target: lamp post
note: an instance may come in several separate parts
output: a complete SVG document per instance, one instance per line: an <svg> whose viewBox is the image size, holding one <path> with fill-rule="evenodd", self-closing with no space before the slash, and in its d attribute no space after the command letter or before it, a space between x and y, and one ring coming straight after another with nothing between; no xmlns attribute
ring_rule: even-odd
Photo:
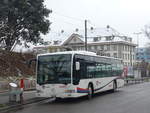
<svg viewBox="0 0 150 113"><path fill-rule="evenodd" d="M137 32L133 34L137 35L137 47L139 47L139 35L143 33L141 32Z"/></svg>
<svg viewBox="0 0 150 113"><path fill-rule="evenodd" d="M87 20L85 20L85 51L87 51Z"/></svg>
<svg viewBox="0 0 150 113"><path fill-rule="evenodd" d="M139 35L143 33L141 32L137 32L133 34L137 35L137 52L138 54L139 44ZM139 78L139 69L137 70L138 74L137 74Z"/></svg>

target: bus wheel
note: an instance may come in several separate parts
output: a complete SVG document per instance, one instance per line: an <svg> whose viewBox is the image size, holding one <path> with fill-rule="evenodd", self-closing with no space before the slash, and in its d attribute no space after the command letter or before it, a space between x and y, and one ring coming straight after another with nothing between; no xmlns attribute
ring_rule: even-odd
<svg viewBox="0 0 150 113"><path fill-rule="evenodd" d="M113 91L114 93L117 89L117 82L115 81L113 81Z"/></svg>
<svg viewBox="0 0 150 113"><path fill-rule="evenodd" d="M88 88L88 99L91 99L93 95L93 90L92 85L89 85Z"/></svg>

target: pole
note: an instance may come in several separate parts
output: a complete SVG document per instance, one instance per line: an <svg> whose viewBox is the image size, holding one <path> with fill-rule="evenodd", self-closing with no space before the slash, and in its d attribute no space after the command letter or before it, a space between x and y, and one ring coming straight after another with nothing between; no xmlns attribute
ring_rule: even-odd
<svg viewBox="0 0 150 113"><path fill-rule="evenodd" d="M130 58L131 68L132 66L132 47L131 45L130 52Z"/></svg>
<svg viewBox="0 0 150 113"><path fill-rule="evenodd" d="M137 35L137 54L139 51L139 35L143 33L141 32L136 32L138 33L133 33ZM138 70L138 78L139 76L139 68Z"/></svg>
<svg viewBox="0 0 150 113"><path fill-rule="evenodd" d="M142 32L138 32L133 34L137 35L137 48L139 48L139 35L143 33Z"/></svg>
<svg viewBox="0 0 150 113"><path fill-rule="evenodd" d="M85 20L85 51L87 51L87 20Z"/></svg>

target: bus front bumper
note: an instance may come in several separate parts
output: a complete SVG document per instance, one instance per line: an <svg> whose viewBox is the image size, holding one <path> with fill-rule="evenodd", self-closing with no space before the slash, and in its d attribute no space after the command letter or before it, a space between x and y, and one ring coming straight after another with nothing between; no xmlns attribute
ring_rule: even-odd
<svg viewBox="0 0 150 113"><path fill-rule="evenodd" d="M48 97L52 98L50 97L61 98L75 98L87 95L88 94L75 93L61 93L53 95L41 93L36 93L36 97Z"/></svg>

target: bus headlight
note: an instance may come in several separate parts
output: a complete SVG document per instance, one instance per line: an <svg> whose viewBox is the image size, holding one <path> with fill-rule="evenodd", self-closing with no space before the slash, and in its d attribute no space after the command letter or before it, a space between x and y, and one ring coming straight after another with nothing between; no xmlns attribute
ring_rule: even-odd
<svg viewBox="0 0 150 113"><path fill-rule="evenodd" d="M38 93L43 93L43 91L38 89L35 91Z"/></svg>
<svg viewBox="0 0 150 113"><path fill-rule="evenodd" d="M65 90L65 93L75 93L75 90Z"/></svg>

